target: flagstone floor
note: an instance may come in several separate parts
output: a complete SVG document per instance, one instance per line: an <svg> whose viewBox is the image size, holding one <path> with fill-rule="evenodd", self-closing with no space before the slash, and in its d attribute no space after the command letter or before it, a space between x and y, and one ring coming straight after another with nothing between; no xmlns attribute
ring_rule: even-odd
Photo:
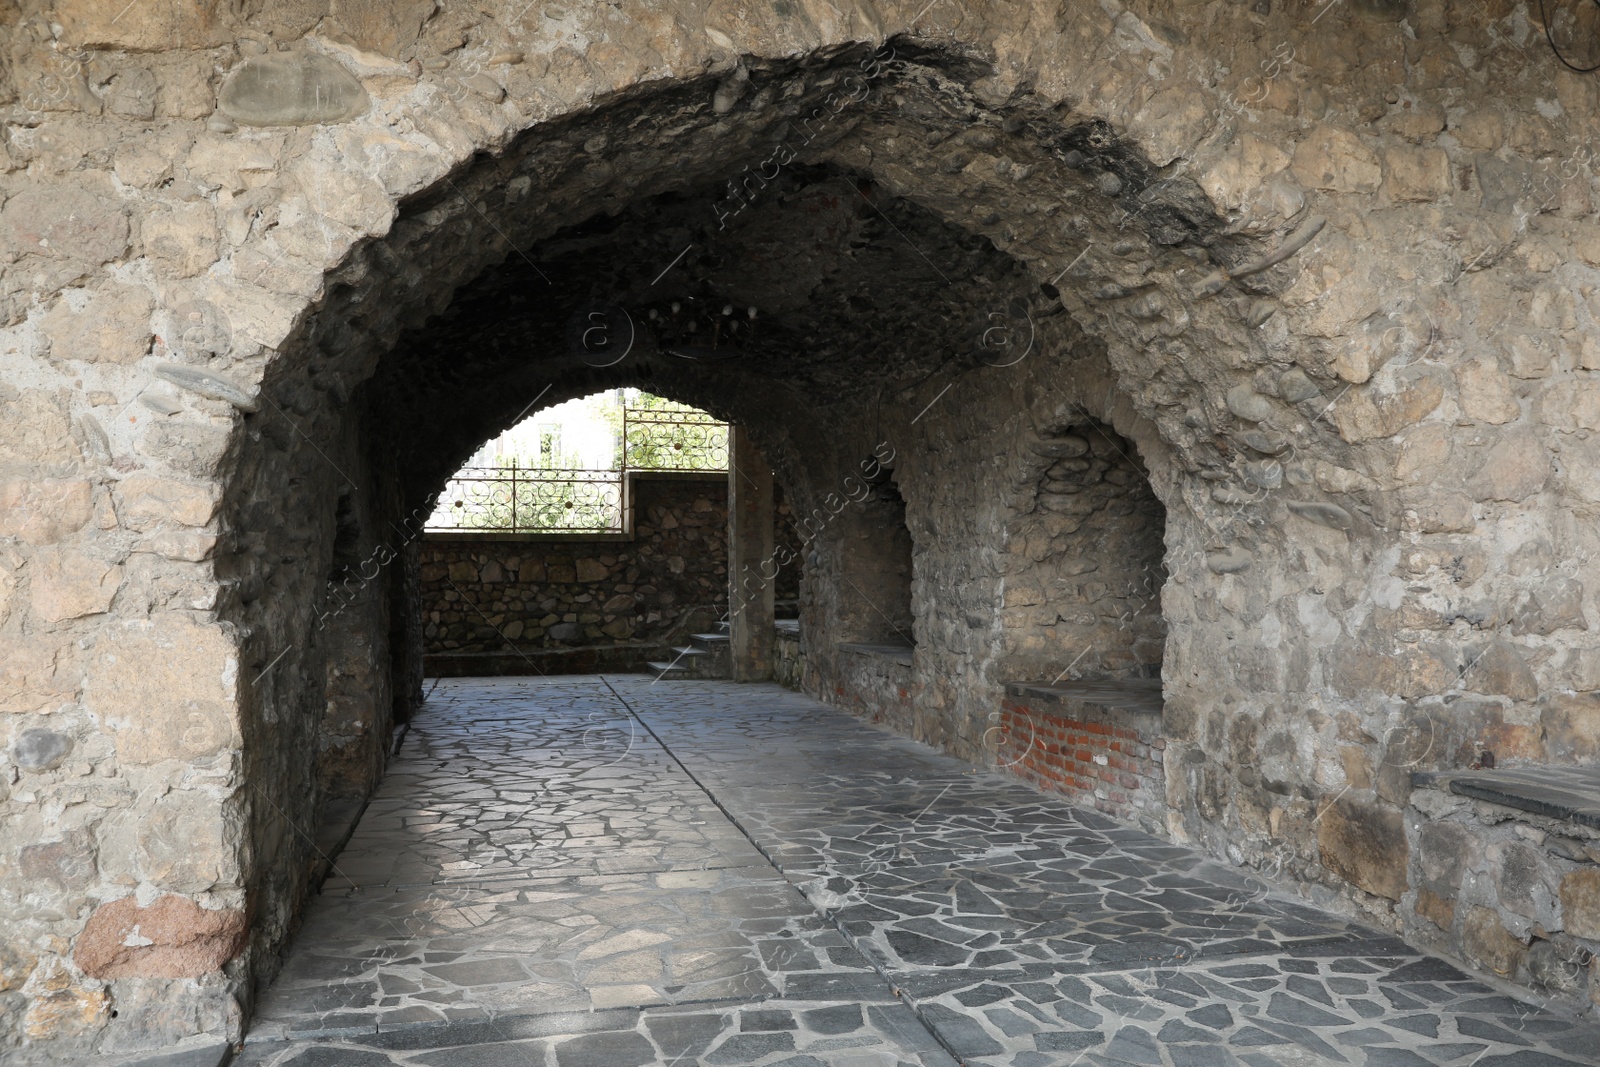
<svg viewBox="0 0 1600 1067"><path fill-rule="evenodd" d="M1391 937L1310 907L1201 856L953 759L776 686L618 676L459 680L438 685L309 914L282 973L260 1003L240 1063L276 1067L631 1067L637 1065L1084 1067L1565 1067L1600 1062L1600 1027L1505 994Z"/></svg>

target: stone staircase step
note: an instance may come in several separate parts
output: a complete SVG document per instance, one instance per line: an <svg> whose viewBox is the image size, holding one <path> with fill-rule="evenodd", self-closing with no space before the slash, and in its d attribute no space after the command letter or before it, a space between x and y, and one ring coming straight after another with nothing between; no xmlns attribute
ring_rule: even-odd
<svg viewBox="0 0 1600 1067"><path fill-rule="evenodd" d="M674 656L672 662L681 670L671 672L675 676L679 675L701 679L726 679L731 677L730 640L727 635L714 633L689 634L690 643L673 649Z"/></svg>
<svg viewBox="0 0 1600 1067"><path fill-rule="evenodd" d="M646 666L653 672L662 677L691 677L691 671L681 663L647 661Z"/></svg>

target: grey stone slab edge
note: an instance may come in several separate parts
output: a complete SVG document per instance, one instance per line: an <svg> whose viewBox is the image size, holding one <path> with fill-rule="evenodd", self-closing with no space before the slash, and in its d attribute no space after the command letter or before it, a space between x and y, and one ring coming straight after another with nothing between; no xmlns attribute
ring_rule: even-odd
<svg viewBox="0 0 1600 1067"><path fill-rule="evenodd" d="M352 838L370 802L371 796L357 800L336 801L330 804L324 816L323 824L319 826L315 844L319 853L318 864L314 877L316 893L320 893L323 885L336 867L337 859Z"/></svg>
<svg viewBox="0 0 1600 1067"><path fill-rule="evenodd" d="M159 1050L127 1054L122 1057L100 1058L85 1063L82 1067L221 1067L232 1059L233 1052L232 1047L226 1040L216 1039L203 1044L188 1043Z"/></svg>
<svg viewBox="0 0 1600 1067"><path fill-rule="evenodd" d="M1496 775L1492 772L1468 773L1413 772L1412 787L1445 790L1453 794L1563 821L1568 821L1594 829L1600 829L1600 805L1584 802L1593 800L1594 796L1586 796L1558 782L1542 785Z"/></svg>

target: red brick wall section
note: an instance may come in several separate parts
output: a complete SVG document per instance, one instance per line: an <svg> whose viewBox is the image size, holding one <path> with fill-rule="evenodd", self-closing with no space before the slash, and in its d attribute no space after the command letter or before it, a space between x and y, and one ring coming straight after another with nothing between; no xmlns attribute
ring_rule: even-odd
<svg viewBox="0 0 1600 1067"><path fill-rule="evenodd" d="M1162 821L1165 806L1164 739L1139 735L1135 730L1103 722L1079 720L1008 700L1003 700L999 725L1004 732L999 751L1000 767L1048 791L1057 792L1124 822Z"/></svg>

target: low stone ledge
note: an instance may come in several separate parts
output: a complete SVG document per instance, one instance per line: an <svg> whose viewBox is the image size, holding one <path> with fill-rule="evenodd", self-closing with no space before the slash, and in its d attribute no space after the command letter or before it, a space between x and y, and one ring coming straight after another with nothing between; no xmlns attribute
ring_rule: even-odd
<svg viewBox="0 0 1600 1067"><path fill-rule="evenodd" d="M108 1055L83 1063L82 1067L221 1067L232 1060L233 1049L231 1043L218 1035L201 1035L177 1044L157 1049Z"/></svg>
<svg viewBox="0 0 1600 1067"><path fill-rule="evenodd" d="M874 723L882 723L899 732L915 737L917 722L914 647L907 643L871 642L841 642L831 647L835 653L830 687L820 688L817 694L820 698ZM800 667L809 673L813 668L804 663L814 652L807 648ZM780 641L799 652L801 641Z"/></svg>
<svg viewBox="0 0 1600 1067"><path fill-rule="evenodd" d="M424 672L427 677L475 677L599 673L609 672L631 673L645 670L648 660L672 657L671 643L580 647L568 649L535 649L516 651L427 653L424 657Z"/></svg>
<svg viewBox="0 0 1600 1067"><path fill-rule="evenodd" d="M1600 767L1560 767L1530 766L1524 767L1474 771L1413 772L1412 779L1413 788L1430 788L1600 830Z"/></svg>
<svg viewBox="0 0 1600 1067"><path fill-rule="evenodd" d="M879 643L867 643L845 642L838 646L840 650L866 656L873 656L911 667L913 663L914 646L910 645Z"/></svg>
<svg viewBox="0 0 1600 1067"><path fill-rule="evenodd" d="M1135 732L1148 737L1158 736L1161 731L1163 701L1160 679L1074 681L1063 685L1047 683L1005 682L1006 695L1014 701L1044 713L1123 724Z"/></svg>
<svg viewBox="0 0 1600 1067"><path fill-rule="evenodd" d="M1165 818L1164 740L1162 726L1163 701L1159 679L1097 679L1064 684L1024 682L1005 683L1005 697L988 736L996 743L996 765L1050 792L1058 792L1119 820L1159 834Z"/></svg>
<svg viewBox="0 0 1600 1067"><path fill-rule="evenodd" d="M1411 773L1412 792L1405 822L1409 845L1408 888L1397 909L1409 941L1452 957L1481 972L1528 987L1575 1010L1600 1002L1600 956L1600 797L1600 767L1521 766L1488 770L1453 770Z"/></svg>
<svg viewBox="0 0 1600 1067"><path fill-rule="evenodd" d="M318 891L329 875L337 867L336 859L349 840L367 807L368 797L355 798L339 798L327 802L320 813L316 832L311 883Z"/></svg>

